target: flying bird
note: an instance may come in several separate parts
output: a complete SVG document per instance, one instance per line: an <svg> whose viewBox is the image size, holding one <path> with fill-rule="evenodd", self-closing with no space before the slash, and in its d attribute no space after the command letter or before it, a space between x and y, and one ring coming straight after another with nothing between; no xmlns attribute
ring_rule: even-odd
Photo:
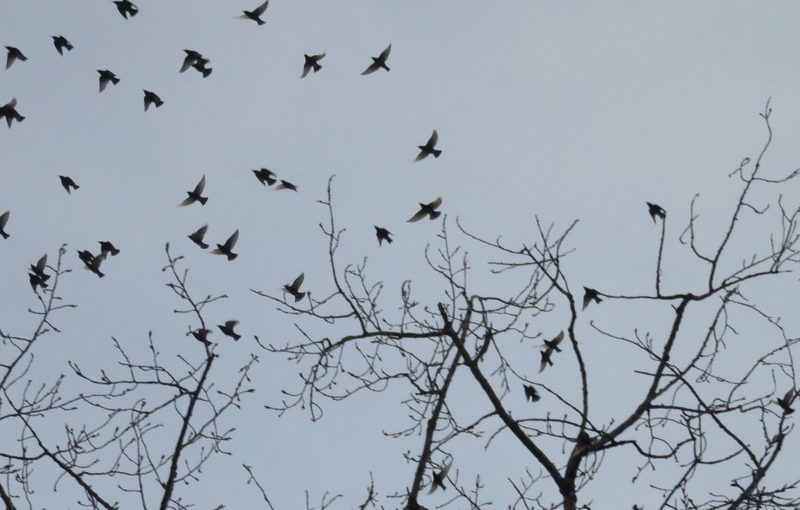
<svg viewBox="0 0 800 510"><path fill-rule="evenodd" d="M85 263L85 268L91 271L101 278L105 276L105 274L101 272L99 268L102 261L104 257L100 255L96 256L92 255L92 253L86 250L78 250L79 258Z"/></svg>
<svg viewBox="0 0 800 510"><path fill-rule="evenodd" d="M228 260L231 261L238 257L238 254L232 252L232 250L238 240L239 233L238 228L225 242L224 244L216 244L217 248L211 251L211 253L216 254L222 254L226 255Z"/></svg>
<svg viewBox="0 0 800 510"><path fill-rule="evenodd" d="M441 212L435 210L440 206L443 198L439 197L435 200L427 204L419 203L421 209L406 222L416 222L422 219L426 216L429 216L431 220L438 218L441 214Z"/></svg>
<svg viewBox="0 0 800 510"><path fill-rule="evenodd" d="M26 61L27 58L18 48L10 46L5 46L8 51L7 53L6 70L17 60Z"/></svg>
<svg viewBox="0 0 800 510"><path fill-rule="evenodd" d="M231 337L236 341L237 341L242 337L234 331L234 327L239 323L235 320L229 320L224 323L224 325L218 325L218 327L224 335Z"/></svg>
<svg viewBox="0 0 800 510"><path fill-rule="evenodd" d="M535 387L531 385L523 384L526 400L534 402L540 401L541 397Z"/></svg>
<svg viewBox="0 0 800 510"><path fill-rule="evenodd" d="M108 70L97 70L100 76L99 79L99 92L103 92L107 86L109 82L112 82L115 86L120 80L114 73Z"/></svg>
<svg viewBox="0 0 800 510"><path fill-rule="evenodd" d="M378 226L374 226L376 232L376 236L379 242L380 246L384 240L391 244L394 240L389 236L393 234L386 229Z"/></svg>
<svg viewBox="0 0 800 510"><path fill-rule="evenodd" d="M118 10L122 16L126 19L128 19L128 14L132 17L138 13L138 7L129 0L114 0L113 4L116 4Z"/></svg>
<svg viewBox="0 0 800 510"><path fill-rule="evenodd" d="M205 176L203 176L192 191L186 191L188 197L182 201L179 205L182 206L186 206L198 201L203 205L205 205L208 199L207 197L203 197L202 195L205 185Z"/></svg>
<svg viewBox="0 0 800 510"><path fill-rule="evenodd" d="M452 461L451 463L445 466L439 471L432 474L433 479L428 494L434 493L437 487L443 490L447 490L444 482L450 469L452 465Z"/></svg>
<svg viewBox="0 0 800 510"><path fill-rule="evenodd" d="M25 120L25 117L19 114L15 108L17 104L17 98L11 98L13 99L0 108L0 118L5 117L7 121L8 127L10 128L13 120L16 120L18 122Z"/></svg>
<svg viewBox="0 0 800 510"><path fill-rule="evenodd" d="M255 175L259 181L264 185L272 185L276 182L275 175L273 172L266 168L262 168L258 170L252 170Z"/></svg>
<svg viewBox="0 0 800 510"><path fill-rule="evenodd" d="M238 17L241 19L250 19L257 22L258 25L263 25L265 22L259 17L263 15L267 8L270 0L266 0L265 2L257 7L251 11L244 10L242 15Z"/></svg>
<svg viewBox="0 0 800 510"><path fill-rule="evenodd" d="M78 190L80 187L74 181L71 177L67 176L63 176L59 175L59 177L61 184L68 193L71 193L71 189Z"/></svg>
<svg viewBox="0 0 800 510"><path fill-rule="evenodd" d="M64 36L61 35L57 36L52 36L53 42L56 49L60 55L63 55L63 51L65 48L69 51L73 50L73 46Z"/></svg>
<svg viewBox="0 0 800 510"><path fill-rule="evenodd" d="M203 59L203 56L198 52L194 50L184 49L186 56L181 67L179 72L184 72L190 68L197 61Z"/></svg>
<svg viewBox="0 0 800 510"><path fill-rule="evenodd" d="M435 145L437 144L438 140L438 132L434 129L431 136L425 145L419 146L420 151L414 161L418 161L423 159L432 154L436 159L440 156L442 151L435 149Z"/></svg>
<svg viewBox="0 0 800 510"><path fill-rule="evenodd" d="M211 342L207 339L207 335L212 331L207 329L202 328L198 328L198 329L190 331L190 334L196 339L205 345L209 345Z"/></svg>
<svg viewBox="0 0 800 510"><path fill-rule="evenodd" d="M97 241L100 245L101 249L101 254L103 259L109 254L112 256L117 256L121 251L115 247L112 242L108 241Z"/></svg>
<svg viewBox="0 0 800 510"><path fill-rule="evenodd" d="M790 388L782 398L776 400L776 402L783 411L784 415L792 414L795 410L791 405L795 397L795 388Z"/></svg>
<svg viewBox="0 0 800 510"><path fill-rule="evenodd" d="M654 203L646 202L648 207L648 211L654 223L656 223L656 217L661 218L663 221L665 218L667 213L662 207Z"/></svg>
<svg viewBox="0 0 800 510"><path fill-rule="evenodd" d="M306 77L312 69L315 73L319 71L322 67L318 62L325 57L326 53L320 53L322 54L312 55L304 54L304 60L303 72L300 78Z"/></svg>
<svg viewBox="0 0 800 510"><path fill-rule="evenodd" d="M208 225L206 224L191 234L186 236L196 244L203 249L206 249L210 246L204 242L203 239L208 229Z"/></svg>
<svg viewBox="0 0 800 510"><path fill-rule="evenodd" d="M287 189L298 192L298 190L297 186L290 182L285 180L280 180L280 184L274 189L278 190L283 189Z"/></svg>
<svg viewBox="0 0 800 510"><path fill-rule="evenodd" d="M163 104L163 100L154 92L143 89L144 93L144 110L146 113L151 104L155 104L156 109Z"/></svg>
<svg viewBox="0 0 800 510"><path fill-rule="evenodd" d="M593 301L599 304L602 300L599 295L598 291L592 288L584 287L583 306L582 310L585 310L589 304Z"/></svg>
<svg viewBox="0 0 800 510"><path fill-rule="evenodd" d="M554 352L562 352L558 345L564 339L564 333L562 329L556 337L549 341L545 340L541 353L540 374L548 365L552 366L553 362L551 358Z"/></svg>
<svg viewBox="0 0 800 510"><path fill-rule="evenodd" d="M300 288L304 280L304 273L301 273L291 284L287 284L283 286L284 290L294 296L295 302L300 301L308 292L300 292Z"/></svg>
<svg viewBox="0 0 800 510"><path fill-rule="evenodd" d="M379 69L384 68L387 72L391 69L386 65L386 61L391 51L391 44L385 49L382 51L378 57L371 57L373 62L360 74L367 75L372 73Z"/></svg>
<svg viewBox="0 0 800 510"><path fill-rule="evenodd" d="M7 211L1 215L0 216L0 236L1 234L4 239L6 239L11 236L7 233L6 233L4 229L9 219L10 215L10 211Z"/></svg>

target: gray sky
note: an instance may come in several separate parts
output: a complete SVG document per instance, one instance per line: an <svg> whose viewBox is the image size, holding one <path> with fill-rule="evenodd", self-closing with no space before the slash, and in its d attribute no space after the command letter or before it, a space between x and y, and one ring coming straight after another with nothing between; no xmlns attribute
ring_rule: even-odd
<svg viewBox="0 0 800 510"><path fill-rule="evenodd" d="M643 202L656 201L669 211L667 288L687 284L696 271L676 241L688 218L690 198L696 193L711 241L739 191L729 174L744 156L755 156L766 136L758 113L772 96L775 142L766 160L768 176L788 173L800 162L794 141L800 132L800 68L795 64L800 6L793 2L552 2L508 0L503 2L271 1L263 26L233 17L259 2L139 1L140 15L126 22L110 1L23 0L0 3L0 43L18 47L30 58L0 72L0 104L16 96L23 123L0 129L0 212L11 209L10 239L1 242L0 329L25 332L34 320L23 312L35 303L23 269L46 251L53 258L60 243L69 243L68 265L75 269L62 282L62 296L80 307L58 315L61 331L38 361L54 373L66 370L65 360L111 356L110 336L140 346L151 329L169 352L182 350L189 319L171 314L178 302L164 285L165 243L184 256L196 294L229 294L205 313L213 325L235 317L245 338L220 348L233 368L254 351L261 357L254 384L260 389L232 419L238 430L233 459L221 458L206 469L210 483L193 485L192 494L215 504L227 487L242 485L241 461L253 465L279 508L298 508L305 490L344 492L348 506L360 499L371 470L381 491L398 490L412 480L413 468L401 459L403 450L418 451L421 437L396 442L382 436L405 418L397 398L365 394L345 403L325 403L326 419L314 424L299 410L279 419L262 408L297 383L297 366L258 351L251 335L279 343L297 336L290 319L247 289L275 291L304 270L307 286L324 295L330 288L324 240L317 225L326 213L318 203L332 174L338 224L347 228L340 256L342 264L368 257L373 280L385 279L393 297L401 280L414 279L418 289L435 297L440 286L425 268L422 250L439 232L439 222L405 223L420 203L442 196L451 226L456 216L477 234L519 240L532 238L534 214L563 228L580 218L569 244L579 249L569 260L573 284L635 294L651 289L657 234ZM472 444L456 460L467 478L484 471L499 504L509 493L503 462L527 460L513 443L500 441L491 455ZM102 281L80 268L75 249L96 249L99 239L111 239L123 253L107 263ZM208 222L207 242L221 242L239 228L238 259L230 263L197 249L185 236ZM266 166L301 188L299 193L263 188L249 170ZM185 47L210 57L213 74L205 80L193 70L178 74ZM176 207L203 174L207 177L207 206ZM442 158L411 162L434 128L438 130ZM358 74L391 42L390 73ZM300 80L304 53L328 52L321 71ZM112 69L122 80L98 95L96 69ZM383 225L396 234L395 244L378 248L371 225ZM588 491L603 509L610 502L633 505L598 486ZM142 88L157 92L165 106L142 113ZM628 330L624 315L596 310L593 319ZM59 57L49 36L66 35L76 49ZM58 183L58 174L71 175L82 188L68 196ZM247 508L258 495L244 490L230 508ZM596 363L613 367L615 352L599 348ZM632 472L615 471L609 479L627 485ZM481 282L482 256L478 250L475 279ZM621 381L614 392L639 394ZM542 326L543 332L559 326L555 316ZM783 296L772 296L777 314ZM646 328L650 314L635 317Z"/></svg>

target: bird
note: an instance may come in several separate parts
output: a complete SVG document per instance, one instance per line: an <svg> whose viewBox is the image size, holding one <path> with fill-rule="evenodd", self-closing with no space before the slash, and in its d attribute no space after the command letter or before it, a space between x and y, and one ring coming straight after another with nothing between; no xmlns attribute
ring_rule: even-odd
<svg viewBox="0 0 800 510"><path fill-rule="evenodd" d="M138 7L129 0L114 0L118 10L122 16L126 19L128 19L128 14L132 17L138 13Z"/></svg>
<svg viewBox="0 0 800 510"><path fill-rule="evenodd" d="M303 72L300 78L306 77L312 69L315 73L319 71L322 67L319 63L319 61L326 56L326 53L320 53L322 54L312 55L304 54L305 62L304 60Z"/></svg>
<svg viewBox="0 0 800 510"><path fill-rule="evenodd" d="M416 222L420 220L426 216L429 216L431 220L438 218L441 214L441 212L435 210L440 206L443 198L439 197L435 200L427 204L419 203L421 209L406 222Z"/></svg>
<svg viewBox="0 0 800 510"><path fill-rule="evenodd" d="M264 185L272 185L276 182L275 175L273 172L266 168L262 168L258 170L252 170L255 175L259 181Z"/></svg>
<svg viewBox="0 0 800 510"><path fill-rule="evenodd" d="M17 98L12 98L9 102L0 108L0 118L5 117L7 121L8 127L10 128L13 120L16 120L18 122L25 120L25 117L19 114L15 108L17 104Z"/></svg>
<svg viewBox="0 0 800 510"><path fill-rule="evenodd" d="M295 302L300 301L308 292L300 292L300 288L304 280L304 273L301 273L291 284L287 284L283 286L284 290L294 296Z"/></svg>
<svg viewBox="0 0 800 510"><path fill-rule="evenodd" d="M144 111L146 112L151 104L155 104L156 109L163 104L163 100L154 92L143 89L144 93Z"/></svg>
<svg viewBox="0 0 800 510"><path fill-rule="evenodd" d="M552 340L544 342L541 353L540 374L548 365L552 366L553 362L551 358L554 351L562 352L558 346L558 344L564 339L564 333L562 329Z"/></svg>
<svg viewBox="0 0 800 510"><path fill-rule="evenodd" d="M391 244L394 240L389 236L393 234L386 229L378 226L374 226L376 232L376 236L379 242L380 246L384 240Z"/></svg>
<svg viewBox="0 0 800 510"><path fill-rule="evenodd" d="M365 75L370 74L381 68L385 69L387 72L391 69L386 65L386 61L391 51L392 44L389 44L386 49L383 50L378 57L371 57L373 62L360 74Z"/></svg>
<svg viewBox="0 0 800 510"><path fill-rule="evenodd" d="M534 386L525 384L523 384L526 400L534 402L540 401L541 397L537 391Z"/></svg>
<svg viewBox="0 0 800 510"><path fill-rule="evenodd" d="M96 70L100 74L99 81L99 92L104 91L109 82L112 82L115 86L120 80L114 73L108 70Z"/></svg>
<svg viewBox="0 0 800 510"><path fill-rule="evenodd" d="M435 145L437 144L438 140L438 132L434 129L431 136L425 145L419 146L420 151L414 161L418 161L423 159L432 154L436 159L440 156L442 151L435 149Z"/></svg>
<svg viewBox="0 0 800 510"><path fill-rule="evenodd" d="M225 242L224 244L216 244L217 248L211 251L211 253L216 254L222 254L226 255L228 260L231 261L238 257L238 254L232 252L232 250L238 240L239 233L238 228Z"/></svg>
<svg viewBox="0 0 800 510"><path fill-rule="evenodd" d="M263 15L267 8L270 0L266 0L265 2L257 7L251 11L244 10L242 15L238 17L241 19L250 19L257 22L258 25L263 25L265 22L259 17Z"/></svg>
<svg viewBox="0 0 800 510"><path fill-rule="evenodd" d="M198 201L203 205L205 205L208 199L207 197L203 197L202 195L205 185L205 176L203 176L192 191L186 191L188 197L181 202L178 206L186 206Z"/></svg>
<svg viewBox="0 0 800 510"><path fill-rule="evenodd" d="M194 50L184 49L186 56L181 67L179 72L184 72L190 68L195 62L204 58L200 53Z"/></svg>
<svg viewBox="0 0 800 510"><path fill-rule="evenodd" d="M590 303L594 300L598 304L602 301L597 290L590 288L584 286L583 306L582 309L585 310Z"/></svg>
<svg viewBox="0 0 800 510"><path fill-rule="evenodd" d="M188 238L203 249L208 249L209 245L202 241L208 229L208 225L206 224L191 234L187 236Z"/></svg>
<svg viewBox="0 0 800 510"><path fill-rule="evenodd" d="M211 342L207 340L207 335L212 331L207 329L202 328L198 328L198 329L190 331L190 334L199 341L205 345L209 345Z"/></svg>
<svg viewBox="0 0 800 510"><path fill-rule="evenodd" d="M45 274L44 271L46 268L48 255L44 254L37 262L35 265L33 264L30 265L30 271L34 274L42 278L43 281L49 279L50 276Z"/></svg>
<svg viewBox="0 0 800 510"><path fill-rule="evenodd" d="M10 211L7 211L1 215L0 216L0 236L1 234L4 239L6 239L11 236L4 230L6 225L8 222L10 215Z"/></svg>
<svg viewBox="0 0 800 510"><path fill-rule="evenodd" d="M290 182L285 180L280 180L280 184L274 189L278 190L283 189L287 189L292 190L297 192L298 190L297 186Z"/></svg>
<svg viewBox="0 0 800 510"><path fill-rule="evenodd" d="M222 325L218 325L218 328L227 336L232 337L236 342L242 337L234 331L234 327L239 323L235 320L229 320Z"/></svg>
<svg viewBox="0 0 800 510"><path fill-rule="evenodd" d="M452 462L444 466L439 472L434 472L432 476L433 478L428 494L434 493L437 487L443 489L441 490L446 490L446 486L444 485L444 481L452 465Z"/></svg>
<svg viewBox="0 0 800 510"><path fill-rule="evenodd" d="M105 274L101 272L99 268L103 258L102 256L95 256L90 252L86 250L78 250L79 258L85 263L85 268L91 271L101 278L105 276Z"/></svg>
<svg viewBox="0 0 800 510"><path fill-rule="evenodd" d="M80 188L74 181L71 177L59 175L59 177L61 184L68 193L71 193L72 189L76 190Z"/></svg>
<svg viewBox="0 0 800 510"><path fill-rule="evenodd" d="M45 282L46 278L34 273L29 273L29 282L34 292L36 292L38 286L43 290L49 286ZM48 276L50 275L45 275Z"/></svg>
<svg viewBox="0 0 800 510"><path fill-rule="evenodd" d="M52 36L53 42L56 49L60 55L63 55L63 49L65 48L69 51L73 50L73 46L64 36L61 35L57 36Z"/></svg>
<svg viewBox="0 0 800 510"><path fill-rule="evenodd" d="M27 58L18 48L10 46L5 46L8 51L7 55L6 68L7 69L17 60L26 61Z"/></svg>
<svg viewBox="0 0 800 510"><path fill-rule="evenodd" d="M648 211L654 223L656 223L656 216L662 219L665 219L667 213L662 207L654 203L646 202L648 207Z"/></svg>
<svg viewBox="0 0 800 510"><path fill-rule="evenodd" d="M100 245L101 249L101 254L104 259L108 254L115 256L119 254L120 250L115 247L110 241L97 241Z"/></svg>
<svg viewBox="0 0 800 510"><path fill-rule="evenodd" d="M776 400L776 402L783 411L784 415L792 414L795 410L791 406L792 402L795 397L795 388L790 388L785 394L782 398Z"/></svg>

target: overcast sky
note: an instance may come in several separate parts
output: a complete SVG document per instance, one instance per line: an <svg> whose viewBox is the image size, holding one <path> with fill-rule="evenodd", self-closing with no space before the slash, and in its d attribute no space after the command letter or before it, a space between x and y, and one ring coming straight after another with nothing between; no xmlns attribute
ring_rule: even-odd
<svg viewBox="0 0 800 510"><path fill-rule="evenodd" d="M279 419L262 408L296 385L298 366L258 350L252 335L278 343L297 336L291 320L248 289L276 292L302 271L308 288L330 291L325 240L318 228L326 213L318 203L332 174L338 224L347 228L340 256L343 263L368 257L372 277L394 287L406 278L434 297L441 286L426 269L422 251L439 232L440 222L405 223L421 203L443 196L442 212L486 237L530 241L534 215L562 227L579 218L569 244L578 250L569 260L574 284L632 293L651 289L658 230L647 214L645 200L665 206L670 217L668 253L681 251L676 239L688 220L690 199L697 193L710 242L739 192L729 174L745 156L755 157L766 135L758 114L771 96L775 142L765 162L768 175L783 175L800 165L796 141L800 133L800 67L797 63L799 5L795 2L554 2L506 0L500 2L343 0L272 0L262 26L235 17L258 1L140 0L137 17L125 21L110 1L8 0L0 4L0 44L18 47L29 59L0 72L0 105L16 96L24 122L0 129L0 213L10 209L9 239L0 241L0 329L23 333L35 322L25 311L35 304L24 269L39 256L69 242L67 265L75 270L62 281L62 296L80 307L58 314L59 329L39 361L54 373L67 370L65 360L111 356L110 337L140 345L151 329L168 349L180 350L190 319L171 313L179 304L166 287L164 244L184 256L196 294L229 294L206 312L212 324L238 318L244 341L221 346L233 367L253 351L261 357L254 384L260 389L242 410L228 418L238 428L233 458L207 468L208 483L194 486L192 493L239 508L254 508L257 494L242 490L238 501L218 495L245 480L240 463L253 464L279 508L299 508L305 490L343 492L347 507L360 500L371 471L381 491L399 490L411 482L414 467L402 461L402 452L420 450L421 437L396 442L382 435L405 417L397 396L364 395L345 403L325 403L326 418L315 424L300 409ZM498 504L510 493L501 459L485 460L475 447L455 460L467 478L486 471ZM238 259L230 262L197 249L185 236L208 222L207 242L218 243L239 228ZM105 279L82 270L75 249L97 250L97 240L112 240L123 252L104 266ZM298 193L261 187L249 170L265 166L300 187ZM213 74L204 80L195 70L179 73L185 49L196 49L209 59ZM411 162L434 129L438 129L441 158ZM361 71L391 42L390 71L361 76ZM207 205L176 206L205 174ZM326 52L321 71L301 79L303 54ZM685 290L695 269L668 261L675 287ZM98 94L98 68L114 71L121 81ZM142 88L157 92L166 104L143 113ZM379 247L374 236L373 223L395 232L395 244ZM51 35L64 34L76 48L62 57L53 48ZM594 486L590 492L602 509L619 497ZM69 175L82 187L68 196L56 176ZM632 471L612 474L612 480L627 484ZM797 185L789 184L783 191L793 200ZM501 456L519 451L508 441ZM601 352L595 363L613 365Z"/></svg>

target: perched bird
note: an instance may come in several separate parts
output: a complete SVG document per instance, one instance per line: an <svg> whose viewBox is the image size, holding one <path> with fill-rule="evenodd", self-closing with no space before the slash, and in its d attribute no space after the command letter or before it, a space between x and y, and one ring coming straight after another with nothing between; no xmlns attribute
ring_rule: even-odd
<svg viewBox="0 0 800 510"><path fill-rule="evenodd" d="M238 17L241 19L250 19L257 22L258 25L263 25L265 22L259 17L263 15L267 8L270 0L266 0L263 4L260 5L256 8L251 11L244 10L242 15Z"/></svg>
<svg viewBox="0 0 800 510"><path fill-rule="evenodd" d="M435 145L437 144L438 140L438 132L434 129L432 134L426 144L422 146L417 147L421 150L414 161L418 161L423 159L432 154L436 159L440 156L442 151L435 149Z"/></svg>
<svg viewBox="0 0 800 510"><path fill-rule="evenodd" d="M85 268L91 271L97 275L101 278L105 276L100 270L99 268L103 258L101 255L96 257L86 250L78 250L79 258L85 263Z"/></svg>
<svg viewBox="0 0 800 510"><path fill-rule="evenodd" d="M63 55L63 49L65 48L69 51L73 50L73 46L64 36L58 35L60 36L52 36L53 42L56 49L60 55Z"/></svg>
<svg viewBox="0 0 800 510"><path fill-rule="evenodd" d="M583 305L582 309L585 310L590 303L594 300L598 304L602 301L597 290L590 288L584 286L584 290Z"/></svg>
<svg viewBox="0 0 800 510"><path fill-rule="evenodd" d="M795 388L790 388L782 398L776 400L776 402L783 411L784 415L792 414L795 410L791 406L792 403L795 397Z"/></svg>
<svg viewBox="0 0 800 510"><path fill-rule="evenodd" d="M306 77L309 72L313 69L315 73L319 71L322 67L318 61L325 57L326 53L320 53L322 54L312 55L304 54L305 62L304 60L303 72L300 78Z"/></svg>
<svg viewBox="0 0 800 510"><path fill-rule="evenodd" d="M181 73L189 69L195 62L203 59L203 56L198 52L194 50L184 49L186 56L180 69Z"/></svg>
<svg viewBox="0 0 800 510"><path fill-rule="evenodd" d="M154 92L143 89L144 93L144 111L146 112L151 104L155 104L156 109L163 104L163 100Z"/></svg>
<svg viewBox="0 0 800 510"><path fill-rule="evenodd" d="M128 14L132 17L138 13L138 7L129 0L114 0L118 10L122 16L126 19L128 19Z"/></svg>
<svg viewBox="0 0 800 510"><path fill-rule="evenodd" d="M7 53L6 70L17 60L26 61L27 58L18 48L10 46L5 46L8 51Z"/></svg>
<svg viewBox="0 0 800 510"><path fill-rule="evenodd" d="M29 282L34 292L36 292L38 286L43 290L49 286L45 283L46 279L39 275L34 273L29 273Z"/></svg>
<svg viewBox="0 0 800 510"><path fill-rule="evenodd" d="M646 202L648 207L648 211L654 223L656 223L656 216L663 220L666 216L666 211L660 206L654 203Z"/></svg>
<svg viewBox="0 0 800 510"><path fill-rule="evenodd" d="M183 206L189 205L197 201L199 201L203 205L205 205L208 199L207 197L203 197L202 195L205 185L205 176L203 176L192 191L187 191L188 198L187 198L178 205Z"/></svg>
<svg viewBox="0 0 800 510"><path fill-rule="evenodd" d="M108 70L97 70L100 76L99 79L99 90L100 92L104 91L109 82L112 82L115 86L120 80L114 73Z"/></svg>
<svg viewBox="0 0 800 510"><path fill-rule="evenodd" d="M540 368L539 372L541 373L548 365L552 366L553 362L551 358L555 351L562 352L558 346L558 344L564 339L564 333L562 329L556 337L549 341L545 341L542 347Z"/></svg>
<svg viewBox="0 0 800 510"><path fill-rule="evenodd" d="M537 390L531 385L524 384L523 386L525 394L526 400L534 402L540 401L541 397Z"/></svg>
<svg viewBox="0 0 800 510"><path fill-rule="evenodd" d="M439 197L432 202L427 204L419 203L421 209L406 222L416 222L420 220L426 216L429 216L431 220L438 218L441 214L441 212L435 210L442 204L442 199L443 198Z"/></svg>
<svg viewBox="0 0 800 510"><path fill-rule="evenodd" d="M104 259L108 254L115 256L119 254L120 250L115 247L110 241L97 241L100 245L101 249L101 254Z"/></svg>
<svg viewBox="0 0 800 510"><path fill-rule="evenodd" d="M231 261L235 259L238 255L238 254L231 252L236 243L238 239L239 233L238 228L225 242L224 244L216 244L217 248L211 251L211 253L216 254L222 254L226 255L228 260Z"/></svg>
<svg viewBox="0 0 800 510"><path fill-rule="evenodd" d="M207 335L212 331L207 329L202 328L198 328L198 329L190 331L190 334L199 341L205 345L209 345L211 342L207 339Z"/></svg>
<svg viewBox="0 0 800 510"><path fill-rule="evenodd" d="M386 71L390 71L390 68L386 65L386 61L391 51L391 44L385 49L382 51L378 57L371 57L373 62L360 74L365 75L370 74L381 68L385 69Z"/></svg>
<svg viewBox="0 0 800 510"><path fill-rule="evenodd" d="M79 187L70 176L61 176L60 174L59 178L62 185L67 192L70 193L72 189L76 190L80 188Z"/></svg>
<svg viewBox="0 0 800 510"><path fill-rule="evenodd" d="M203 249L207 249L209 246L208 244L204 243L203 239L208 229L208 225L206 224L191 234L187 236L192 241Z"/></svg>
<svg viewBox="0 0 800 510"><path fill-rule="evenodd" d="M231 337L237 341L242 337L234 331L234 327L239 323L235 320L229 320L224 323L224 325L218 325L218 327L224 335Z"/></svg>
<svg viewBox="0 0 800 510"><path fill-rule="evenodd" d="M259 181L264 185L272 185L276 182L275 175L273 172L266 168L262 168L258 170L252 170L255 175Z"/></svg>
<svg viewBox="0 0 800 510"><path fill-rule="evenodd" d="M443 484L452 465L452 461L451 463L445 466L439 471L432 474L433 479L428 494L434 493L437 487L443 489L441 490L446 490L446 486Z"/></svg>
<svg viewBox="0 0 800 510"><path fill-rule="evenodd" d="M378 226L374 226L376 232L376 236L379 242L380 246L384 240L391 244L394 240L389 236L393 234L386 229Z"/></svg>
<svg viewBox="0 0 800 510"><path fill-rule="evenodd" d="M283 189L287 189L292 190L297 192L298 190L297 186L290 182L285 180L280 180L280 184L274 189L278 190Z"/></svg>
<svg viewBox="0 0 800 510"><path fill-rule="evenodd" d="M17 104L17 98L11 98L13 99L0 108L0 118L5 117L7 121L8 127L10 128L13 120L16 120L18 122L25 120L25 117L19 114L15 108Z"/></svg>
<svg viewBox="0 0 800 510"><path fill-rule="evenodd" d="M300 292L300 288L304 280L304 273L301 273L291 284L287 284L283 286L284 290L294 296L295 302L300 301L308 292Z"/></svg>
<svg viewBox="0 0 800 510"><path fill-rule="evenodd" d="M0 216L0 236L1 234L4 239L6 239L11 236L7 233L6 233L4 229L9 219L10 215L10 211L7 211L1 215Z"/></svg>

